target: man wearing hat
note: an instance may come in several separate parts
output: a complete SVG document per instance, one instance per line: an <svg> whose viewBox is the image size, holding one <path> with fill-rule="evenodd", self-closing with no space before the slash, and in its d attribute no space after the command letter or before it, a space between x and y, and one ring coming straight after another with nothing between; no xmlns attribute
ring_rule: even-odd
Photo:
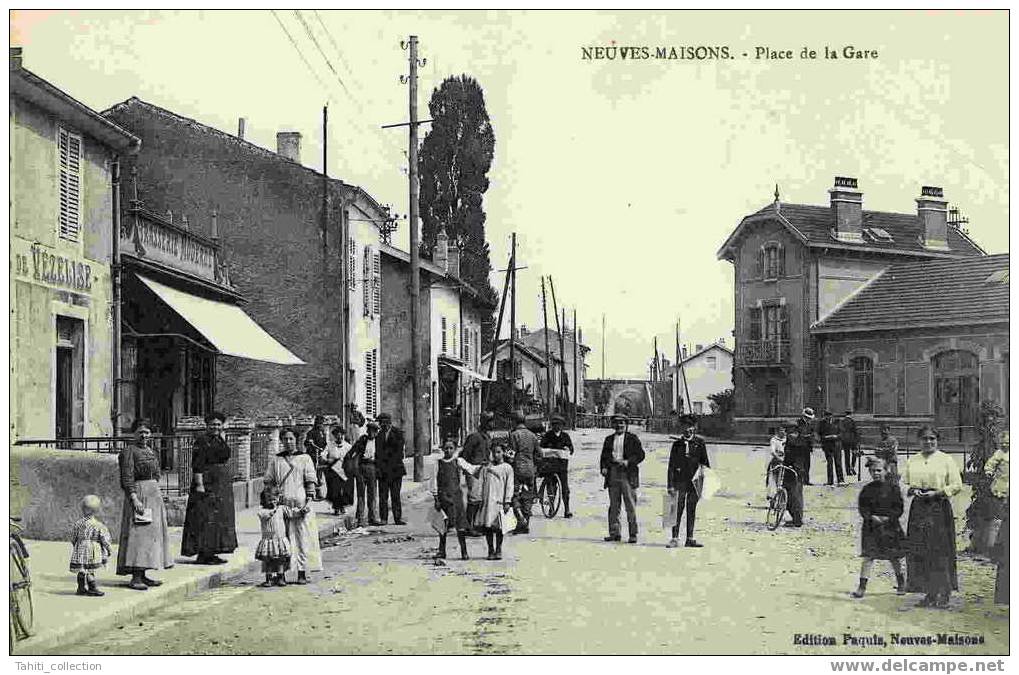
<svg viewBox="0 0 1019 675"><path fill-rule="evenodd" d="M237 547L233 487L233 476L229 466L231 450L222 433L226 418L222 413L214 412L205 417L206 432L195 439L192 455L192 465L193 477L186 510L181 549L182 556L197 556L197 564L223 564L228 562L216 554L233 552Z"/></svg>
<svg viewBox="0 0 1019 675"><path fill-rule="evenodd" d="M699 497L695 484L702 475L703 471L702 467L710 467L705 442L694 433L697 421L693 415L684 415L679 419L684 428L684 435L673 443L671 450L668 467L667 480L668 493L671 498L678 499L677 517L671 532L672 537L668 543L666 548L674 548L678 546L679 525L685 508L687 516L685 547L702 547L694 538L696 508Z"/></svg>
<svg viewBox="0 0 1019 675"><path fill-rule="evenodd" d="M844 456L846 471L846 475L856 475L855 465L859 454L859 437L856 424L852 417L852 410L846 410L839 422L839 436Z"/></svg>
<svg viewBox="0 0 1019 675"><path fill-rule="evenodd" d="M391 500L395 525L403 525L401 495L402 481L406 471L403 460L405 443L402 432L392 426L391 414L384 412L377 416L379 427L377 439L378 454L377 469L379 492L379 516L383 525L388 521L389 504Z"/></svg>
<svg viewBox="0 0 1019 675"><path fill-rule="evenodd" d="M608 518L609 534L604 541L621 541L620 522L620 501L625 506L629 533L629 543L637 543L638 528L635 507L635 491L639 486L639 465L646 457L640 441L636 435L626 431L627 421L623 415L613 415L612 422L614 433L605 439L600 459L600 471L605 480L604 487L609 490L609 500Z"/></svg>
<svg viewBox="0 0 1019 675"><path fill-rule="evenodd" d="M802 527L802 522L804 505L803 498L803 477L806 473L806 460L809 456L810 438L805 441L801 439L801 433L810 433L802 430L799 424L787 428L786 453L782 463L793 471L785 471L783 487L786 488L788 497L787 510L791 519L785 523L785 527Z"/></svg>
<svg viewBox="0 0 1019 675"><path fill-rule="evenodd" d="M540 441L540 448L544 449L569 450L570 455L574 454L574 450L571 438L564 430L565 420L561 415L556 414L550 418L550 430L543 435ZM565 518L572 518L572 513L570 507L570 491L568 481L568 460L564 458L552 457L543 460L543 475L557 475L561 484Z"/></svg>
<svg viewBox="0 0 1019 675"><path fill-rule="evenodd" d="M835 477L839 485L845 484L841 454L841 444L838 424L829 409L822 412L823 417L818 426L818 434L821 439L822 449L826 460L827 478L826 485L831 486ZM833 465L834 467L834 479L833 476Z"/></svg>
<svg viewBox="0 0 1019 675"><path fill-rule="evenodd" d="M804 460L804 472L801 477L802 484L807 485L812 485L810 478L810 474L813 434L815 419L815 413L812 407L805 407L801 413L801 417L797 424L799 443L803 444Z"/></svg>
<svg viewBox="0 0 1019 675"><path fill-rule="evenodd" d="M469 434L465 440L461 456L466 462L476 466L487 466L490 462L490 448L491 440L490 429L495 416L489 411L484 411L480 416L477 430ZM466 473L466 481L468 490L466 519L470 529L465 533L469 536L481 536L474 528L474 518L482 503L482 494L483 480L480 473L476 475Z"/></svg>
<svg viewBox="0 0 1019 675"><path fill-rule="evenodd" d="M513 454L514 484L514 495L513 499L514 509L518 524L514 534L529 533L529 526L535 493L536 458L538 454L539 441L536 435L526 428L524 415L518 411L513 417L516 426L509 434L509 446Z"/></svg>
<svg viewBox="0 0 1019 675"><path fill-rule="evenodd" d="M367 510L368 524L375 526L379 525L376 508L377 500L378 477L377 468L379 443L377 437L379 426L375 421L368 421L365 434L358 439L349 454L356 459L359 470L355 478L355 482L357 494L356 518L358 526L364 526L366 505L367 500Z"/></svg>

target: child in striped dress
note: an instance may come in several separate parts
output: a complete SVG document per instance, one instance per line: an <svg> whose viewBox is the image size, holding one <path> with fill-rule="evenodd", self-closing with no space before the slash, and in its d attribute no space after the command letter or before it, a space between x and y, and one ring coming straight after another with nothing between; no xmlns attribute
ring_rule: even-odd
<svg viewBox="0 0 1019 675"><path fill-rule="evenodd" d="M291 549L286 530L286 519L296 517L300 513L306 513L309 509L308 505L301 509L293 508L279 504L280 492L277 487L271 486L264 489L260 495L261 508L258 512L261 529L261 538L256 548L255 559L262 561L262 569L265 574L265 580L260 587L286 586L285 573L291 563Z"/></svg>
<svg viewBox="0 0 1019 675"><path fill-rule="evenodd" d="M105 565L112 553L112 541L109 529L95 516L101 510L101 499L95 495L86 495L81 501L82 517L73 524L70 537L72 546L69 570L77 573L77 588L76 595L99 597L105 594L97 588L94 571Z"/></svg>

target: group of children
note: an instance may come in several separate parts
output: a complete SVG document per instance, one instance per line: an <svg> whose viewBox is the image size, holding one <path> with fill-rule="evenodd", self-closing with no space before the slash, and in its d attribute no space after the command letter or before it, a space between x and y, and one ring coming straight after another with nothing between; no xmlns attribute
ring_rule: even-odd
<svg viewBox="0 0 1019 675"><path fill-rule="evenodd" d="M448 438L443 445L443 457L437 461L431 485L435 511L442 513L446 518L436 518L439 544L435 559L445 559L447 535L449 528L456 529L462 560L469 559L466 540L472 529L483 533L486 540L489 560L502 560L502 546L504 534L509 528L508 522L514 490L514 471L505 461L506 446L498 441L493 442L490 449L490 464L471 464L460 457L455 441ZM481 504L473 513L473 522L468 522L466 515L465 494L460 480L463 474L471 475L482 481Z"/></svg>

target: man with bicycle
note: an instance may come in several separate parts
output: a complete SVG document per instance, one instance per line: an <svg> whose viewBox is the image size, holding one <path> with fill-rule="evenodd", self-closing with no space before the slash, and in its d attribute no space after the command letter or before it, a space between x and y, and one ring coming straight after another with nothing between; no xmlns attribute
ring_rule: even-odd
<svg viewBox="0 0 1019 675"><path fill-rule="evenodd" d="M539 475L545 477L558 476L561 487L564 507L564 518L572 518L573 514L570 509L570 491L568 481L568 459L560 457L547 457L539 464ZM572 441L569 435L563 430L565 422L563 417L557 414L551 417L550 422L551 429L541 437L540 446L542 450L568 450L571 456L574 452Z"/></svg>

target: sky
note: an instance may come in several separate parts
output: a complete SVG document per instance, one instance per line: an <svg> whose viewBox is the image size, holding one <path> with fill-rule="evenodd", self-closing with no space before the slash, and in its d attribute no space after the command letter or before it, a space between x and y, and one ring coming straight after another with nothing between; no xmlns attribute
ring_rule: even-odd
<svg viewBox="0 0 1019 675"><path fill-rule="evenodd" d="M492 11L116 11L13 11L10 44L24 47L24 66L98 111L134 96L233 134L246 117L246 139L273 150L277 130L301 131L303 164L322 169L321 108L329 103L328 173L365 189L400 214L407 214L406 129L380 129L408 117L407 54L399 43L413 33L420 38L419 117L426 118L430 93L445 77L467 73L481 83L497 141L485 204L493 267L505 269L513 231L518 239L518 324L541 327L540 279L551 274L560 306L576 312L585 343L591 347L589 377L615 377L645 377L656 335L662 351L671 356L676 321L681 321L683 343L733 342L733 276L731 264L715 259L719 247L743 217L771 202L777 184L783 202L826 204L834 175L858 177L866 209L914 213L921 185L943 185L946 197L970 218L970 235L990 253L1008 251L1008 17L1005 11L808 12L804 11L586 12ZM584 47L726 47L732 59L583 59ZM845 47L878 52L876 58L842 59ZM756 58L759 47L773 53L791 50L793 58ZM407 249L408 225L403 220L394 242ZM818 53L817 59L798 58L804 47ZM826 45L839 54L838 61L823 58Z"/></svg>

